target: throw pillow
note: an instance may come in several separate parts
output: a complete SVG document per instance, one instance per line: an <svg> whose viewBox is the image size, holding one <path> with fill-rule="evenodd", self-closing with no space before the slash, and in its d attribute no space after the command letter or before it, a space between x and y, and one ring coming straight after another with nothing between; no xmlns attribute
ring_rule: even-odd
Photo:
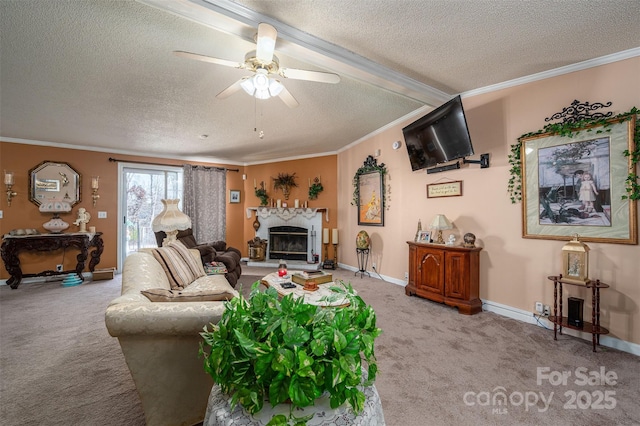
<svg viewBox="0 0 640 426"><path fill-rule="evenodd" d="M195 302L231 300L234 296L232 293L224 291L207 291L187 292L183 292L176 290L171 290L159 288L157 289L142 290L141 293L153 302Z"/></svg>
<svg viewBox="0 0 640 426"><path fill-rule="evenodd" d="M175 241L159 248L152 249L152 253L154 257L162 266L168 278L172 290L181 290L200 277L205 276L202 266L196 260L187 247L179 241Z"/></svg>

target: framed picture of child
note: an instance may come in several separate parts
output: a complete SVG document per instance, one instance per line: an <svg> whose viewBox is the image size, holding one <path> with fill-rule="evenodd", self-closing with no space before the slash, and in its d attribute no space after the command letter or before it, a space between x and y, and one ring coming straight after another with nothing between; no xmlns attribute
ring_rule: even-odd
<svg viewBox="0 0 640 426"><path fill-rule="evenodd" d="M636 201L625 199L625 180L634 168L630 158L623 155L624 150L632 150L635 127L635 116L625 121L613 121L595 126L578 131L571 137L552 133L540 134L522 139L521 151L523 190L522 204L523 208L523 238L566 240L578 233L581 241L588 241L629 244L637 244L637 220Z"/></svg>

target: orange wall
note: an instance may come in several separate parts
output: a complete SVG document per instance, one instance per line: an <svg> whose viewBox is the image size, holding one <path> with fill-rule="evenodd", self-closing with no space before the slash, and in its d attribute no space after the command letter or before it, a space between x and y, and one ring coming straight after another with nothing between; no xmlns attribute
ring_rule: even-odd
<svg viewBox="0 0 640 426"><path fill-rule="evenodd" d="M390 147L395 140L404 141L401 128L418 117L393 126L338 154L338 226L346 236L342 241L341 263L356 266L355 236L360 229L366 229L373 241L370 261L375 261L380 274L402 281L408 268L408 247L405 241L413 239L419 218L424 226L438 213L443 213L455 223L454 233L459 240L467 232L474 233L481 248L480 295L483 300L525 311L531 318L535 300L553 306L553 286L546 276L560 274L562 241L523 239L521 204L511 204L507 192L509 169L507 158L510 147L520 135L541 129L545 124L544 119L576 100L594 102L612 101L614 115L640 106L640 57L614 63L485 94L462 97L477 160L481 153L490 153L490 168L482 169L477 165L466 165L459 170L427 175L424 171L412 172L405 147L396 151ZM602 324L611 330L611 336L640 345L640 245L590 243L590 275L612 285L601 292ZM363 227L357 225L356 207L350 205L353 189L351 181L356 171L368 155L373 155L378 148L382 151L377 163L384 162L388 168L390 193L383 227ZM463 180L463 196L426 199L426 185L444 180ZM571 288L570 295L584 298L590 312L590 296L581 289Z"/></svg>
<svg viewBox="0 0 640 426"><path fill-rule="evenodd" d="M329 212L329 222L323 222L323 227L336 228L338 223L337 210L337 201L335 188L337 187L337 155L330 155L315 158L295 160L248 166L246 168L247 179L244 184L244 191L247 195L243 200L244 208L260 206L260 200L255 195L253 187L255 181L259 187L261 181L265 182L265 187L270 198L285 200L281 191L276 192L273 188L273 178L277 177L279 173L287 173L296 175L297 188L292 188L287 207L293 207L295 198L301 202L308 201L308 207L319 208L327 208ZM314 177L319 177L325 190L319 194L316 200L308 200L308 194L309 178L313 182ZM246 240L242 248L243 253L247 254L247 242L256 236L252 224L256 215L249 219L244 215L244 233ZM329 247L328 256L333 258L333 247Z"/></svg>
<svg viewBox="0 0 640 426"><path fill-rule="evenodd" d="M43 146L4 142L0 142L0 171L9 170L15 172L15 182L14 189L19 195L12 200L11 207L7 206L6 196L1 197L0 206L4 217L0 221L0 236L16 228L35 228L42 232L47 232L42 226L52 215L39 212L37 206L28 200L29 170L44 161L67 162L80 173L82 182L81 195L82 201L74 206L72 212L62 215L63 219L71 224L67 232L78 230L72 223L76 219L78 207L84 207L91 215L89 226L95 226L97 231L102 232L105 248L98 267L117 267L117 238L118 202L117 195L118 173L118 163L108 161L110 156L130 162L156 162L172 165L182 165L185 161L143 157ZM75 252L69 248L63 258L63 251L38 253L20 253L22 273L36 273L49 269L54 270L56 264L63 263L66 270L75 267ZM246 244L243 228L244 224L244 210L240 204L227 204L227 244L242 249ZM242 175L245 171L243 166L226 166L240 171L227 173L227 189L237 189L243 187ZM92 175L100 176L99 198L95 207L92 204L90 184ZM107 219L98 219L98 210L107 212ZM3 267L0 272L0 278L5 279L10 277ZM214 165L224 167L224 163Z"/></svg>

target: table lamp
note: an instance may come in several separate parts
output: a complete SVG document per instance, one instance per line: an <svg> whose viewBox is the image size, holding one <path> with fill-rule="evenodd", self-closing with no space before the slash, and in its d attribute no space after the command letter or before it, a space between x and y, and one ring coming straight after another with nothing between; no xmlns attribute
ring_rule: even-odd
<svg viewBox="0 0 640 426"><path fill-rule="evenodd" d="M55 214L51 220L43 224L44 228L52 233L60 233L69 227L69 223L66 222L59 217L59 213L71 211L71 206L68 202L51 200L49 201L44 201L39 207L40 212Z"/></svg>
<svg viewBox="0 0 640 426"><path fill-rule="evenodd" d="M435 216L430 225L430 229L437 231L437 240L434 242L437 244L444 244L445 242L442 236L442 230L448 230L453 228L451 223L444 214L439 214Z"/></svg>
<svg viewBox="0 0 640 426"><path fill-rule="evenodd" d="M155 217L152 223L152 231L157 232L163 231L167 234L163 241L163 246L172 241L176 241L178 231L189 229L192 226L191 219L185 214L178 209L179 199L162 199L161 201L164 206L163 210Z"/></svg>

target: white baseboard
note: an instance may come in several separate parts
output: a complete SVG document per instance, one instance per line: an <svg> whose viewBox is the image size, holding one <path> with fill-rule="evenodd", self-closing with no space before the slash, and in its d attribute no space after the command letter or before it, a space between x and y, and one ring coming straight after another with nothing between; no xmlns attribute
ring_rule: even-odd
<svg viewBox="0 0 640 426"><path fill-rule="evenodd" d="M366 274L375 279L379 279L386 282L398 285L404 287L407 285L407 281L401 280L395 278L382 275L374 271L367 271ZM349 265L338 263L339 267L347 270L354 271L354 277L357 277L360 272L358 268Z"/></svg>
<svg viewBox="0 0 640 426"><path fill-rule="evenodd" d="M548 329L553 330L553 324L544 317L536 319L531 311L530 312L495 302L483 300L483 310L496 313L496 314L543 327ZM640 356L640 345L638 344L626 341L607 335L600 335L600 345L612 348L638 356ZM563 328L563 334L574 336L588 341L592 341L592 334L567 328Z"/></svg>

